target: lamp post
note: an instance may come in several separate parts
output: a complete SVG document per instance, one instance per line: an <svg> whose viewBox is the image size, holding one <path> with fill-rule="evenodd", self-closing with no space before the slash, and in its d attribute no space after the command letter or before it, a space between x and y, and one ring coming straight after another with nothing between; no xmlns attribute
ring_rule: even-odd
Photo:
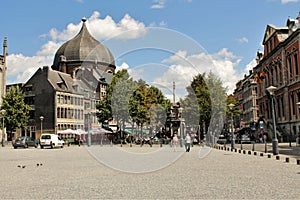
<svg viewBox="0 0 300 200"><path fill-rule="evenodd" d="M2 118L2 138L1 143L3 148L5 146L4 143L4 135L5 137L4 132L4 120L5 112L7 112L3 109L1 110Z"/></svg>
<svg viewBox="0 0 300 200"><path fill-rule="evenodd" d="M181 107L179 108L178 108L180 123L180 147L183 147L183 131L184 133L183 129L182 116L182 114L183 108Z"/></svg>
<svg viewBox="0 0 300 200"><path fill-rule="evenodd" d="M40 123L41 129L41 133L42 135L42 131L43 127L42 125L44 118L44 116L40 116L40 119L41 123L40 121L41 125Z"/></svg>
<svg viewBox="0 0 300 200"><path fill-rule="evenodd" d="M267 88L267 91L270 93L271 97L272 116L273 126L273 137L272 141L273 155L277 155L279 154L278 149L278 141L276 131L275 113L274 102L274 93L277 88L273 86L271 86Z"/></svg>
<svg viewBox="0 0 300 200"><path fill-rule="evenodd" d="M232 131L231 136L231 148L234 149L235 147L234 134L233 119L233 108L235 105L231 103L231 104L228 105L229 109L230 107L231 113L231 133Z"/></svg>
<svg viewBox="0 0 300 200"><path fill-rule="evenodd" d="M298 132L298 136L297 138L296 136L296 147L299 143L300 145L300 132ZM300 108L300 102L296 103L298 107L298 111ZM298 140L297 139L298 138Z"/></svg>

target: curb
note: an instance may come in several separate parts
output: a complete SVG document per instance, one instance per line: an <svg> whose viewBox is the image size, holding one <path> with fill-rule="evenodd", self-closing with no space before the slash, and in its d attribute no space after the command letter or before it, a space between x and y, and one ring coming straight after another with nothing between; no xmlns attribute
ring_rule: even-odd
<svg viewBox="0 0 300 200"><path fill-rule="evenodd" d="M268 153L259 152L257 151L245 150L228 147L226 147L219 145L215 145L214 148L218 150L230 151L233 152L241 154L246 154L255 156L259 156L262 157L267 156L267 158L272 158L272 154ZM279 155L274 155L275 159L280 161L281 160L285 160L286 163L291 163L290 161L293 159L297 160L296 161L296 165L300 165L300 158L296 158L287 156Z"/></svg>

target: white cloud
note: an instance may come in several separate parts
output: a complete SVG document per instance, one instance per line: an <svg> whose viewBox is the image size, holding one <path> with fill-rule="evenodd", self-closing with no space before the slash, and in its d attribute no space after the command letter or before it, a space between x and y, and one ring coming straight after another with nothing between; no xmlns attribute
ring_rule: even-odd
<svg viewBox="0 0 300 200"><path fill-rule="evenodd" d="M154 9L161 9L165 7L165 0L153 0L153 2L154 4L149 8Z"/></svg>
<svg viewBox="0 0 300 200"><path fill-rule="evenodd" d="M190 83L193 77L200 73L207 73L212 72L216 75L222 80L224 87L228 87L228 93L232 93L235 87L236 82L242 78L242 77L236 70L237 65L239 64L241 59L230 52L225 47L218 52L214 54L200 53L198 54L188 55L186 51L179 51L174 55L173 55L168 58L163 60L164 63L169 63L170 67L166 73L162 76L158 78L153 81L170 87L173 81L177 82L175 86L182 89L187 87Z"/></svg>
<svg viewBox="0 0 300 200"><path fill-rule="evenodd" d="M283 4L292 3L296 3L300 1L298 0L281 0L281 3Z"/></svg>
<svg viewBox="0 0 300 200"><path fill-rule="evenodd" d="M115 22L111 16L107 16L103 19L100 18L100 13L96 10L92 15L87 21L86 24L90 33L98 40L103 40L108 39L114 37L114 39L134 39L139 37L145 34L146 28L144 24L132 18L130 15L126 14L119 22ZM61 40L63 41L68 40L76 35L79 31L82 25L81 22L77 24L70 23L66 29L60 32L54 28L50 30L49 35L52 40Z"/></svg>
<svg viewBox="0 0 300 200"><path fill-rule="evenodd" d="M30 57L23 54L12 54L8 56L7 61L7 74L8 78L11 83L20 82L26 82L33 74L38 68L46 65L51 66L56 52L61 45L66 41L74 37L79 31L82 25L82 21L77 24L70 23L64 30L60 31L54 28L51 29L48 34L44 34L40 36L44 39L48 37L49 41L44 44L39 51L35 55ZM146 29L145 25L141 22L137 21L127 14L118 22L114 21L111 16L107 16L102 19L99 12L95 11L89 18L86 23L89 31L97 40L101 41L109 38L114 37L114 39L120 39L124 40L129 39L134 39L140 37L146 33Z"/></svg>
<svg viewBox="0 0 300 200"><path fill-rule="evenodd" d="M245 72L245 74L249 74L249 71L252 70L253 70L253 69L257 64L256 59L253 59L250 63L246 65Z"/></svg>
<svg viewBox="0 0 300 200"><path fill-rule="evenodd" d="M51 66L51 65L53 61L53 57L48 55L38 55L30 57L25 56L22 54L12 54L7 56L7 69L8 83L19 83L19 82L23 83L28 80L39 67L47 66Z"/></svg>
<svg viewBox="0 0 300 200"><path fill-rule="evenodd" d="M238 42L243 43L248 43L248 38L244 37L241 38L240 39L239 37Z"/></svg>
<svg viewBox="0 0 300 200"><path fill-rule="evenodd" d="M129 67L129 65L125 62L123 62L120 66L116 66L116 72L124 69L128 69Z"/></svg>

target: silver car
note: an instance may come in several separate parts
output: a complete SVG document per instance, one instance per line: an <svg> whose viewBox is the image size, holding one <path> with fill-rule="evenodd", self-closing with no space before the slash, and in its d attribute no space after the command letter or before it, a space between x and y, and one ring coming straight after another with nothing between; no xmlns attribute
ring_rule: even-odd
<svg viewBox="0 0 300 200"><path fill-rule="evenodd" d="M33 147L37 148L38 146L38 141L31 137L25 136L21 137L20 137L13 141L13 146L15 149L19 147L27 148L31 146L32 147Z"/></svg>

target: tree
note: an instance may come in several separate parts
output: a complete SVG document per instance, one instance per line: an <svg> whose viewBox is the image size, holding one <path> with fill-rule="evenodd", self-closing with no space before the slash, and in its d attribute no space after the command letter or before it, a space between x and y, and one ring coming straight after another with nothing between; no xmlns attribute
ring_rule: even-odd
<svg viewBox="0 0 300 200"><path fill-rule="evenodd" d="M5 110L5 126L7 129L9 133L11 133L17 129L19 128L24 129L27 127L27 123L29 118L29 112L32 108L24 102L24 96L22 92L18 86L15 87L11 87L10 91L7 93L5 97L3 97L3 102L1 108L1 109Z"/></svg>
<svg viewBox="0 0 300 200"><path fill-rule="evenodd" d="M130 106L129 108L131 117L133 122L137 124L141 129L141 133L142 132L142 128L145 123L148 122L149 122L150 117L147 109L148 106L146 101L147 89L147 85L144 81L140 79L137 83L137 88L133 93L133 94L130 98Z"/></svg>
<svg viewBox="0 0 300 200"><path fill-rule="evenodd" d="M128 73L127 75L127 70L120 70L122 71L118 71L114 76L111 83L107 87L106 94L104 97L103 101L102 101L96 105L97 110L98 108L97 117L99 122L102 123L108 120L111 120L113 116L112 115L112 107L111 102L114 89L114 88L120 79L122 77L127 76L129 77Z"/></svg>
<svg viewBox="0 0 300 200"><path fill-rule="evenodd" d="M188 124L187 125L193 126L200 125L202 132L207 131L207 126L208 128L209 124L211 116L211 102L210 93L204 77L205 77L205 74L201 75L202 74L198 74L198 75L194 77L191 83L191 85L186 88L188 93L184 100L183 99L181 103L184 108L182 115L186 120Z"/></svg>
<svg viewBox="0 0 300 200"><path fill-rule="evenodd" d="M139 80L137 83L138 87L134 92L132 97L130 99L130 115L132 119L141 129L147 123L156 129L165 124L167 115L170 111L171 103L163 94L159 89L153 86L148 86L145 81Z"/></svg>
<svg viewBox="0 0 300 200"><path fill-rule="evenodd" d="M223 84L219 77L218 77L214 74L211 71L205 78L210 94L211 102L211 118L209 128L209 132L211 132L218 135L222 130L224 123L226 119L226 114L227 104L226 99L227 101L227 96L226 92L227 88L222 87Z"/></svg>
<svg viewBox="0 0 300 200"><path fill-rule="evenodd" d="M136 85L132 78L128 78L127 73L117 78L118 82L114 85L111 101L111 108L113 117L117 122L117 123L121 128L121 130L124 130L126 121L127 122L129 122L130 117L129 112L129 100L133 93L136 87Z"/></svg>
<svg viewBox="0 0 300 200"><path fill-rule="evenodd" d="M157 120L163 120L163 113L169 112L171 105L170 103L159 89L153 86L149 87L144 80L133 81L130 77L127 70L121 70L116 73L113 78L111 84L107 88L107 92L105 96L104 95L104 100L97 104L96 107L98 109L97 116L100 123L114 119L117 123L119 127L123 130L126 122L132 122L133 127L135 122L141 129L146 123L150 123L150 117L153 113L155 111L156 119ZM155 109L150 109L157 105ZM161 109L157 109L158 104ZM156 120L156 126L158 123Z"/></svg>

